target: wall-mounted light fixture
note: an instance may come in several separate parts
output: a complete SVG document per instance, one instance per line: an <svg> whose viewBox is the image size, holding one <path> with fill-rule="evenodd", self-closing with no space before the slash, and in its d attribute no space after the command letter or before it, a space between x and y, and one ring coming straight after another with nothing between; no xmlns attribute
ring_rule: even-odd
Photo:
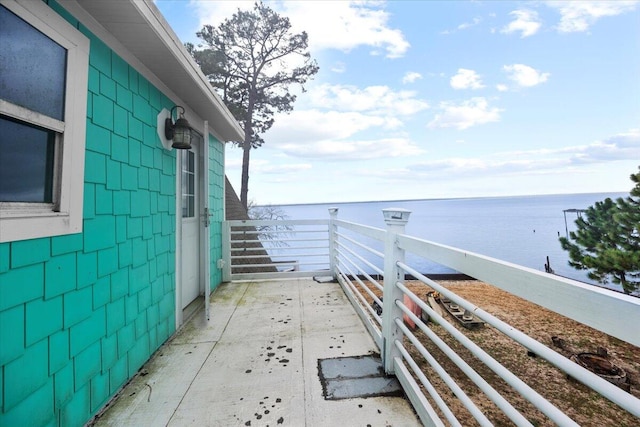
<svg viewBox="0 0 640 427"><path fill-rule="evenodd" d="M181 106L176 105L171 110L168 118L165 119L165 137L169 140L173 140L172 147L176 149L191 149L191 128L189 122L184 117L185 109ZM172 120L174 110L177 109L182 110L179 117L174 124Z"/></svg>

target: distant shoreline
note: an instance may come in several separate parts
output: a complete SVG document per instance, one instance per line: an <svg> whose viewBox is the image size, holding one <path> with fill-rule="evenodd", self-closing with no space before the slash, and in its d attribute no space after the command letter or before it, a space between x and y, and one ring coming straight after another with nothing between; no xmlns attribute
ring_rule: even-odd
<svg viewBox="0 0 640 427"><path fill-rule="evenodd" d="M615 284L598 284L587 276L586 272L570 267L568 253L561 248L557 238L575 229L575 214L566 214L573 209L585 210L606 198L628 197L629 193L620 192L616 193L573 193L550 195L494 197L490 198L470 198L397 201L285 205L275 206L287 219L306 220L321 218L328 219L328 210L334 207L338 209L338 219L381 229L385 228L381 209L395 207L409 210L413 213L407 227L407 233L417 238L423 239L541 271L545 258L551 260L555 274L597 286L618 291L622 288ZM453 269L427 258L418 257L413 260L415 270L430 273L454 273Z"/></svg>
<svg viewBox="0 0 640 427"><path fill-rule="evenodd" d="M298 203L273 203L256 205L257 207L274 206L308 206L331 205L346 205L374 203L399 203L425 201L437 201L474 200L507 199L541 197L557 197L579 195L607 195L608 198L613 194L617 194L616 198L619 197L625 197L629 195L629 191L613 191L611 192L596 192L574 193L557 193L541 194L521 195L499 196L456 197L446 198L447 197L437 198L426 198L404 199L380 200L359 201L341 202L320 202Z"/></svg>

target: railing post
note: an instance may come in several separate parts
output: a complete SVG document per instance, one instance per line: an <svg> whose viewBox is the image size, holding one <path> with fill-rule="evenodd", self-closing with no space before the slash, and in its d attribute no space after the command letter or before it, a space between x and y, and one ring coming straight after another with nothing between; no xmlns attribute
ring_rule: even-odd
<svg viewBox="0 0 640 427"><path fill-rule="evenodd" d="M221 266L219 263L218 267L222 269L222 282L231 282L231 233L230 231L231 227L228 221L222 221L222 259Z"/></svg>
<svg viewBox="0 0 640 427"><path fill-rule="evenodd" d="M335 223L338 213L338 207L332 207L328 209L330 214L329 233L329 252L330 270L332 275L335 280L338 276L336 269L337 251L337 227Z"/></svg>
<svg viewBox="0 0 640 427"><path fill-rule="evenodd" d="M404 282L404 275L397 266L397 262L404 262L405 252L398 245L397 234L403 234L411 211L399 208L388 208L382 210L387 227L385 240L384 263L383 300L382 327L382 339L383 343L382 356L383 365L387 374L394 374L393 358L400 353L395 346L395 340L400 338L402 333L395 323L395 318L402 318L402 312L395 304L396 299L402 301L403 293L396 285L397 282Z"/></svg>

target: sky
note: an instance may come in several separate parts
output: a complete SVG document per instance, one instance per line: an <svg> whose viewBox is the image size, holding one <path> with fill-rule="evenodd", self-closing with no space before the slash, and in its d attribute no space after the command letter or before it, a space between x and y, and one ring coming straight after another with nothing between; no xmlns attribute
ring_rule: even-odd
<svg viewBox="0 0 640 427"><path fill-rule="evenodd" d="M293 32L308 32L310 53L321 69L305 89L291 88L298 95L292 113L276 115L273 127L263 135L266 144L250 153L249 199L258 204L315 203L629 191L634 186L629 177L640 166L640 1L543 1L521 2L495 1L280 1L266 2L271 8L290 19ZM251 9L253 1L186 1L156 0L157 6L183 42L201 43L195 33L206 24L216 26L239 9ZM226 174L239 194L242 150L228 143L226 151Z"/></svg>

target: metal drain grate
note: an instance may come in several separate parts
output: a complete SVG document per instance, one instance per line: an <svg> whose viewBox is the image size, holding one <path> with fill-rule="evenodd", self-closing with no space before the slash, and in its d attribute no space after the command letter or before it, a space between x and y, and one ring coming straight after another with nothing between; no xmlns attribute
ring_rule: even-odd
<svg viewBox="0 0 640 427"><path fill-rule="evenodd" d="M326 400L336 400L352 398L361 398L379 396L403 396L402 388L395 377L386 375L382 366L380 357L376 355L365 355L363 356L344 357L318 360L319 377L323 387L323 395Z"/></svg>

